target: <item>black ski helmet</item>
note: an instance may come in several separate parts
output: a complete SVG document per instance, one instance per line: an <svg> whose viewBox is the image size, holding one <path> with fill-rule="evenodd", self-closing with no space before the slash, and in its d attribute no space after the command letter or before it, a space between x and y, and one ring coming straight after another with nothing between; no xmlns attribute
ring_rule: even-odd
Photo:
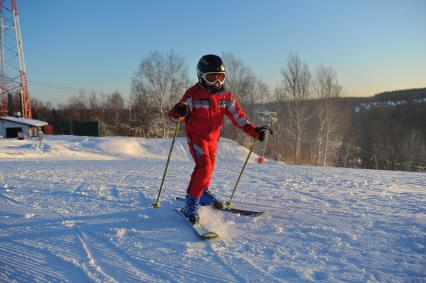
<svg viewBox="0 0 426 283"><path fill-rule="evenodd" d="M217 89L222 87L224 82L224 81L220 82L219 86L215 86L210 83L203 78L205 73L224 73L226 74L225 66L221 57L217 56L218 55L208 54L210 55L205 55L201 57L197 65L197 75L201 84L202 84L206 87L212 89Z"/></svg>

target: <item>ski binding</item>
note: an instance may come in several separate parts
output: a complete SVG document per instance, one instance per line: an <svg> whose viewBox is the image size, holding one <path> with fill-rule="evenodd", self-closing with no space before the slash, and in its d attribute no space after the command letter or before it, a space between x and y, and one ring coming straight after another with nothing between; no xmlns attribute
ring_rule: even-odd
<svg viewBox="0 0 426 283"><path fill-rule="evenodd" d="M230 207L224 206L223 208L219 208L212 206L210 206L214 209L218 210L232 213L241 215L243 216L256 217L260 216L264 214L265 210L250 210L242 208L234 207ZM176 200L185 201L185 198L180 197L176 197Z"/></svg>

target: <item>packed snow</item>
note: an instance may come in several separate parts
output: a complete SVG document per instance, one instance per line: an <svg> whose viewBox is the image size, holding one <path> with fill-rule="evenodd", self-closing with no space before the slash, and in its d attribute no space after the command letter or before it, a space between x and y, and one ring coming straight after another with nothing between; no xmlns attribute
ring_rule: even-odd
<svg viewBox="0 0 426 283"><path fill-rule="evenodd" d="M184 196L193 166L184 137L177 140L161 197L161 208L155 210L152 206L156 199L171 140L122 137L103 137L49 136L40 144L39 140L0 140L0 282L315 282L426 282L426 174L422 173L296 166L270 161L260 165L253 156L246 168L233 200L235 204L254 209L265 209L266 213L261 218L253 218L202 208L201 222L220 235L220 239L211 241L201 240L173 209L184 204L175 200L175 196ZM229 198L248 151L232 141L223 138L219 146L217 167L212 180L212 188L224 201Z"/></svg>

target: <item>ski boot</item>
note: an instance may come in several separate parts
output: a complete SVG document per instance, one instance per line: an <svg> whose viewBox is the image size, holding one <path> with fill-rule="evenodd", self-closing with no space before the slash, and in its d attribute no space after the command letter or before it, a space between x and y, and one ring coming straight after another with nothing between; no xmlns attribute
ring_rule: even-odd
<svg viewBox="0 0 426 283"><path fill-rule="evenodd" d="M203 206L211 206L216 209L222 209L224 208L224 204L223 202L218 200L215 195L211 192L209 188L207 188L203 193L200 199L200 204Z"/></svg>
<svg viewBox="0 0 426 283"><path fill-rule="evenodd" d="M200 199L192 197L193 196L187 195L186 198L186 204L183 212L184 212L185 215L191 223L195 224L199 223L199 218L200 220L199 213L199 205Z"/></svg>

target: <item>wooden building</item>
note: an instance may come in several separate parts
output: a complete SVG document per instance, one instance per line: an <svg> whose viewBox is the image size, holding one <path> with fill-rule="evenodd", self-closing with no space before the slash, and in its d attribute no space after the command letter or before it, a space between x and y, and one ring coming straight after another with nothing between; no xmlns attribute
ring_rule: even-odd
<svg viewBox="0 0 426 283"><path fill-rule="evenodd" d="M29 119L19 118L8 116L0 116L0 137L7 138L16 138L23 139L26 137L33 137L38 136L40 132L42 127L47 125L49 123L42 121L33 119Z"/></svg>

